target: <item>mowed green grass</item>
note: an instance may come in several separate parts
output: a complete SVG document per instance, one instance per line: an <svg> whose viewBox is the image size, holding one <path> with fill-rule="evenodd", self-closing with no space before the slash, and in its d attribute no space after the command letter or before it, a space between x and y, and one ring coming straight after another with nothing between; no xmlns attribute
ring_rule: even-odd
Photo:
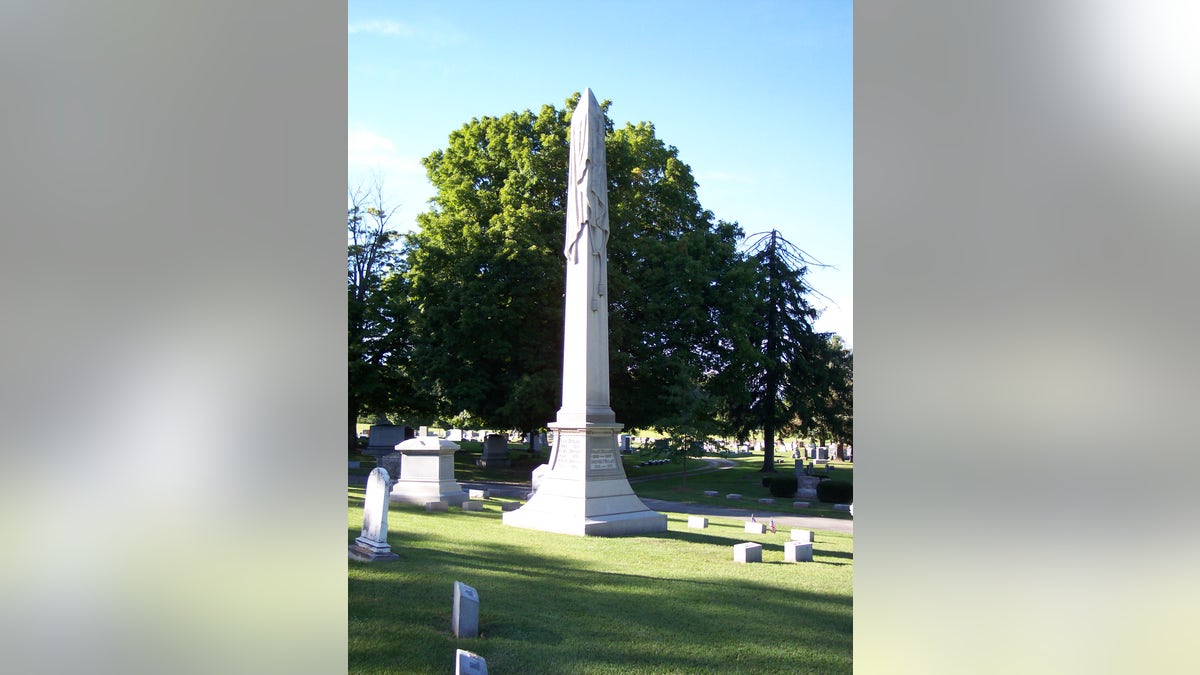
<svg viewBox="0 0 1200 675"><path fill-rule="evenodd" d="M784 563L782 549L790 531L759 535L745 534L741 520L710 518L708 529L688 529L685 515L669 514L669 532L658 535L615 538L575 537L509 527L501 523L500 500L489 499L483 512L427 513L416 507L393 504L389 512L389 543L400 560L383 563L349 562L349 671L356 673L443 673L452 670L454 650L459 647L486 657L490 673L848 673L852 671L852 589L853 543L851 535L816 531L813 563ZM452 586L456 579L476 588L480 596L480 638L458 639L451 634ZM733 563L732 546L747 540L764 544L763 564ZM350 488L348 543L360 534L363 490Z"/></svg>
<svg viewBox="0 0 1200 675"><path fill-rule="evenodd" d="M768 512L850 519L848 512L834 510L833 505L809 499L810 506L805 508L792 507L792 503L798 499L776 498L762 484L763 477L769 475L784 476L793 475L795 463L790 458L777 466L776 474L766 474L760 471L763 461L762 455L727 457L734 463L733 467L688 476L686 482L682 476L672 476L652 481L635 483L632 487L640 497ZM849 463L834 463L828 474L831 479L853 482L853 465ZM761 498L774 498L774 504L761 505L756 501ZM730 493L742 494L743 500L729 500L725 497ZM707 497L702 494L706 491L719 491L718 497Z"/></svg>

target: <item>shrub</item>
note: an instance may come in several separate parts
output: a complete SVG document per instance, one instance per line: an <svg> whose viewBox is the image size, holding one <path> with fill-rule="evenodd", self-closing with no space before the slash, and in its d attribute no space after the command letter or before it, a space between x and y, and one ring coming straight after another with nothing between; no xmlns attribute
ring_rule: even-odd
<svg viewBox="0 0 1200 675"><path fill-rule="evenodd" d="M761 480L761 486L769 488L776 477L772 476L764 476Z"/></svg>
<svg viewBox="0 0 1200 675"><path fill-rule="evenodd" d="M847 504L853 502L853 484L849 482L829 479L831 480L822 480L817 486L817 496L819 501L829 503L840 503Z"/></svg>
<svg viewBox="0 0 1200 675"><path fill-rule="evenodd" d="M775 497L784 498L791 498L795 496L798 488L798 481L795 475L774 477L769 486L770 493Z"/></svg>

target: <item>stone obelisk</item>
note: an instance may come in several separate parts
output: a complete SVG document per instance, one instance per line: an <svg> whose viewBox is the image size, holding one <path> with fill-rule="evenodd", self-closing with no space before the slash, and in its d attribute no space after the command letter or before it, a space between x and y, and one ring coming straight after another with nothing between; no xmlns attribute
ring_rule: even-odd
<svg viewBox="0 0 1200 675"><path fill-rule="evenodd" d="M535 494L523 507L503 514L505 525L577 535L613 536L667 531L666 515L649 510L633 492L624 473L615 437L622 428L610 406L609 383L607 265L607 245L609 234L604 115L590 89L586 89L574 111L571 122L565 247L566 265L562 405L550 427L557 432L548 465Z"/></svg>

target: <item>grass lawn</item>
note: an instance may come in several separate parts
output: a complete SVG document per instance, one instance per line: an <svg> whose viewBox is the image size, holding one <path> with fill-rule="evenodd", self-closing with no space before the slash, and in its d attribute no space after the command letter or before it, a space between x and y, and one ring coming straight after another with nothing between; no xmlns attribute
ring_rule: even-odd
<svg viewBox="0 0 1200 675"><path fill-rule="evenodd" d="M762 486L762 478L767 475L760 471L763 461L762 455L727 457L735 466L711 472L688 476L685 482L682 476L667 477L657 480L632 484L635 492L641 497L691 503L801 515L810 515L848 519L852 517L846 512L833 510L833 505L809 499L810 508L797 508L792 506L793 499L779 498L771 505L759 505L757 499L773 497L768 488ZM831 479L853 482L853 465L849 463L834 463L828 474ZM777 465L777 476L791 475L794 469L794 461L789 458L785 463ZM737 493L743 495L743 500L731 501L724 496L729 493ZM707 490L716 490L721 494L717 497L705 497L702 493Z"/></svg>
<svg viewBox="0 0 1200 675"><path fill-rule="evenodd" d="M393 504L389 513L389 542L399 561L369 564L349 560L349 671L355 673L442 673L451 671L455 647L479 653L487 660L490 673L850 673L852 669L852 593L853 543L851 535L816 531L813 563L783 563L782 547L789 533L746 535L739 519L711 518L708 530L687 529L686 516L669 514L669 532L660 535L616 538L574 537L502 526L499 499L488 499L483 512L426 513L417 507ZM456 579L476 588L480 596L480 638L456 639L450 631L452 586ZM763 565L732 562L732 544L752 540L764 544ZM348 543L361 533L363 489L349 488Z"/></svg>

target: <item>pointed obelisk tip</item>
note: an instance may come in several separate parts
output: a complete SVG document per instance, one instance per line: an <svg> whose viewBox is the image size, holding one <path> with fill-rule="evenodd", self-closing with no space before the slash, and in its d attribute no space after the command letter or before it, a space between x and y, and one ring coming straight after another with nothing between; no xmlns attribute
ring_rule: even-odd
<svg viewBox="0 0 1200 675"><path fill-rule="evenodd" d="M599 105L590 88L586 88L580 99L578 106L585 109L598 108Z"/></svg>

